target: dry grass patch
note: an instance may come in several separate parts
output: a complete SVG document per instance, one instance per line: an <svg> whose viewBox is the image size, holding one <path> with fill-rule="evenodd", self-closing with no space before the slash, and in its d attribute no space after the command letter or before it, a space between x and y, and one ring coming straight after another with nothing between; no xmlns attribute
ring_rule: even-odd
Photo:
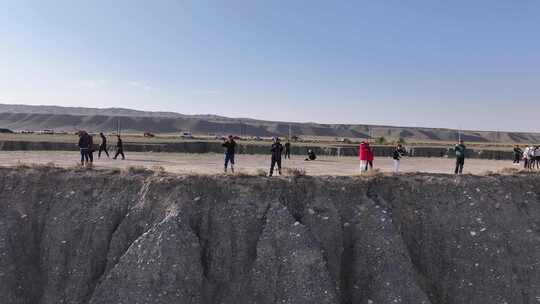
<svg viewBox="0 0 540 304"><path fill-rule="evenodd" d="M512 167L506 167L497 171L497 173L504 174L516 174L523 171L518 168Z"/></svg>
<svg viewBox="0 0 540 304"><path fill-rule="evenodd" d="M284 168L283 171L284 175L289 176L298 177L307 175L306 174L306 170L302 168Z"/></svg>
<svg viewBox="0 0 540 304"><path fill-rule="evenodd" d="M15 167L17 169L26 169L47 170L60 168L53 162L49 162L45 164L31 163L24 163L19 161Z"/></svg>
<svg viewBox="0 0 540 304"><path fill-rule="evenodd" d="M125 170L126 173L131 174L148 174L152 172L152 171L147 168L143 166L128 166Z"/></svg>
<svg viewBox="0 0 540 304"><path fill-rule="evenodd" d="M155 165L151 167L151 171L153 171L155 175L161 175L165 174L166 171L165 168L162 166Z"/></svg>
<svg viewBox="0 0 540 304"><path fill-rule="evenodd" d="M370 170L361 172L355 175L355 176L364 177L369 177L382 176L384 175L382 171L380 169L376 168ZM398 174L400 174L399 172ZM401 174L403 174L402 172Z"/></svg>
<svg viewBox="0 0 540 304"><path fill-rule="evenodd" d="M256 176L260 176L262 177L267 175L267 172L265 170L258 168L260 169L256 169L254 175Z"/></svg>

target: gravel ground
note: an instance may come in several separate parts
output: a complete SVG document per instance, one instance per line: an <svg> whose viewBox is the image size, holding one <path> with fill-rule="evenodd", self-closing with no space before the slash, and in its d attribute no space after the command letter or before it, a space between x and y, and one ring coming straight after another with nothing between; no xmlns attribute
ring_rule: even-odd
<svg viewBox="0 0 540 304"><path fill-rule="evenodd" d="M149 168L159 166L170 172L177 173L191 173L210 174L221 173L223 169L223 154L191 154L169 153L132 153L128 151L126 160L114 160L106 158L97 159L96 152L94 166L98 168L109 168L113 167L124 168L131 166L143 166ZM304 156L293 156L292 160L283 160L283 167L304 169L308 175L355 175L359 173L359 161L354 157L321 157L315 161L304 161ZM53 163L58 166L67 167L78 165L79 156L78 152L54 151L20 151L12 152L2 151L0 155L0 166L13 166L22 163L26 164L35 163L40 164ZM445 158L404 158L401 162L401 172L453 173L454 160ZM270 156L258 155L240 155L236 156L236 172L255 173L261 170L269 171ZM519 168L508 161L487 160L479 159L466 159L464 173L479 174L489 171L495 171L510 167ZM391 158L376 158L374 167L384 172L392 172L393 162Z"/></svg>

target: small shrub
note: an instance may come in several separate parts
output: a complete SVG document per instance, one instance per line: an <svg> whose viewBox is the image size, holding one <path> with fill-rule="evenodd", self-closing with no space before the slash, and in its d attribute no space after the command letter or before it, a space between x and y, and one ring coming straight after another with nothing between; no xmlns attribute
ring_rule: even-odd
<svg viewBox="0 0 540 304"><path fill-rule="evenodd" d="M383 136L379 137L378 137L375 142L377 143L375 144L384 145L388 142L387 141L386 138Z"/></svg>
<svg viewBox="0 0 540 304"><path fill-rule="evenodd" d="M165 173L165 168L161 166L155 165L151 167L151 170L155 172L154 173L158 174L162 174Z"/></svg>
<svg viewBox="0 0 540 304"><path fill-rule="evenodd" d="M117 174L121 173L121 169L117 167L113 167L110 169L111 173L116 174Z"/></svg>
<svg viewBox="0 0 540 304"><path fill-rule="evenodd" d="M305 169L301 168L285 168L283 169L284 175L297 177L306 175L306 173Z"/></svg>
<svg viewBox="0 0 540 304"><path fill-rule="evenodd" d="M256 176L266 176L267 174L268 173L264 170L259 168L259 169L256 170L254 174Z"/></svg>
<svg viewBox="0 0 540 304"><path fill-rule="evenodd" d="M18 169L28 169L31 167L28 164L18 161L16 166L14 166Z"/></svg>
<svg viewBox="0 0 540 304"><path fill-rule="evenodd" d="M362 176L369 177L378 176L382 175L382 172L377 168L374 169L366 171L364 171L359 175Z"/></svg>
<svg viewBox="0 0 540 304"><path fill-rule="evenodd" d="M498 172L502 174L514 174L520 172L520 169L513 167L507 167L500 169Z"/></svg>
<svg viewBox="0 0 540 304"><path fill-rule="evenodd" d="M47 162L45 165L45 167L56 168L56 164L53 162Z"/></svg>
<svg viewBox="0 0 540 304"><path fill-rule="evenodd" d="M249 177L252 176L248 173L244 171L235 171L234 174L234 176L239 177Z"/></svg>
<svg viewBox="0 0 540 304"><path fill-rule="evenodd" d="M146 168L147 167L141 166L129 166L126 168L126 172L130 174L141 174L148 173L151 171Z"/></svg>

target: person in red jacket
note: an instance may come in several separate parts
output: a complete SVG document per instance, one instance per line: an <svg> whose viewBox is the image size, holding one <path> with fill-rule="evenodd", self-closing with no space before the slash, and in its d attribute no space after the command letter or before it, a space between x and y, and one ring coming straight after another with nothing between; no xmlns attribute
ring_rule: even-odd
<svg viewBox="0 0 540 304"><path fill-rule="evenodd" d="M372 170L373 168L374 154L373 150L369 144L369 142L367 143L368 149L368 158L366 167L366 171L367 171L367 167L369 164L369 169Z"/></svg>
<svg viewBox="0 0 540 304"><path fill-rule="evenodd" d="M368 170L368 165L372 170L373 166L373 162L374 158L373 152L367 140L364 140L360 145L359 149L360 169L361 172L364 172Z"/></svg>

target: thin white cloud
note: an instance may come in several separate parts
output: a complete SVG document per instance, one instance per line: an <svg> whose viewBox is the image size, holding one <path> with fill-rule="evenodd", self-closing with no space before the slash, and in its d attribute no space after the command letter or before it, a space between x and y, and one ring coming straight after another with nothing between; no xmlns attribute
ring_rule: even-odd
<svg viewBox="0 0 540 304"><path fill-rule="evenodd" d="M93 89L104 86L105 85L105 81L101 80L77 80L79 81L75 81L74 87L76 88L83 89Z"/></svg>
<svg viewBox="0 0 540 304"><path fill-rule="evenodd" d="M4 96L0 96L0 103L8 104L12 104L17 103L17 100L16 99Z"/></svg>
<svg viewBox="0 0 540 304"><path fill-rule="evenodd" d="M153 87L143 82L137 81L129 81L128 84L130 86L143 89L148 91L153 89Z"/></svg>
<svg viewBox="0 0 540 304"><path fill-rule="evenodd" d="M218 90L199 90L197 91L193 91L192 94L197 95L221 95L222 93L222 91Z"/></svg>

